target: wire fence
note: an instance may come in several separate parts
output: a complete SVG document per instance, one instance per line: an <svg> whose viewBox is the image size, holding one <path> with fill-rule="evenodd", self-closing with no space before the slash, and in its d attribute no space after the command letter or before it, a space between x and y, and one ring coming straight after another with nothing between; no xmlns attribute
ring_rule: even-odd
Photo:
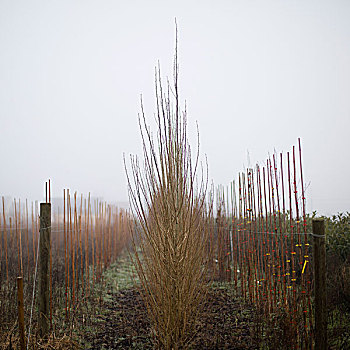
<svg viewBox="0 0 350 350"><path fill-rule="evenodd" d="M270 322L278 315L284 315L279 320L288 331L287 337L291 348L309 348L313 346L313 313L311 300L313 288L312 265L312 255L310 237L325 237L312 233L311 222L306 214L306 198L302 167L301 146L299 139L299 153L294 146L291 153L276 155L268 158L264 167L257 166L239 174L238 179L232 183L230 188L219 187L216 192L216 217L212 219L213 226L209 251L214 255L209 261L218 261L213 270L217 279L231 281L245 299L256 305L265 321Z"/></svg>
<svg viewBox="0 0 350 350"><path fill-rule="evenodd" d="M50 230L51 236L51 246L49 260L49 282L50 293L49 297L50 309L49 319L50 329L68 333L72 327L78 327L79 322L86 322L96 310L89 310L90 315L86 314L88 308L95 303L96 293L101 287L103 273L118 256L128 243L130 236L130 215L127 211L100 201L92 201L88 198L78 197L77 193L71 194L65 189L59 211L52 212L51 225L44 230ZM2 203L2 214L0 218L0 309L5 311L0 314L0 344L10 337L17 322L16 277L22 275L24 283L24 308L26 324L27 346L35 337L37 332L38 316L36 310L38 302L37 295L40 249L40 233L39 212L34 203L28 211L28 203L15 200L6 206L3 198Z"/></svg>

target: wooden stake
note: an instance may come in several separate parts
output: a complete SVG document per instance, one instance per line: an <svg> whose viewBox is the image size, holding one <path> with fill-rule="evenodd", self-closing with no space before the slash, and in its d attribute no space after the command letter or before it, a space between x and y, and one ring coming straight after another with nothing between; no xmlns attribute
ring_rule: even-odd
<svg viewBox="0 0 350 350"><path fill-rule="evenodd" d="M39 275L39 333L41 337L47 337L49 329L50 306L49 299L49 262L51 246L51 203L40 203L40 245L39 247L40 251L39 262L40 266Z"/></svg>
<svg viewBox="0 0 350 350"><path fill-rule="evenodd" d="M21 277L17 277L17 290L18 310L18 319L20 338L20 348L21 350L25 350L26 348L25 334L24 321L24 312L23 291L23 278Z"/></svg>
<svg viewBox="0 0 350 350"><path fill-rule="evenodd" d="M313 258L314 262L314 271L315 293L315 349L320 350L327 350L327 313L326 290L326 261L325 238L324 220L319 218L317 219L313 219L312 224L314 239L314 254Z"/></svg>
<svg viewBox="0 0 350 350"><path fill-rule="evenodd" d="M49 283L50 297L49 295L50 301L50 329L52 329L52 324L53 306L52 289L52 249L50 249L49 258ZM50 245L51 247L51 244Z"/></svg>

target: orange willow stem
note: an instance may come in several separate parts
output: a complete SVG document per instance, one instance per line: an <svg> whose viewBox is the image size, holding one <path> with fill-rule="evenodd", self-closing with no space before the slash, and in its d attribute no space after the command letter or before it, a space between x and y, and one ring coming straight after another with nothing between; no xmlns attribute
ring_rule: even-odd
<svg viewBox="0 0 350 350"><path fill-rule="evenodd" d="M271 306L270 299L269 290L271 286L270 272L269 263L269 252L270 248L269 245L268 228L268 214L267 205L266 186L265 167L263 167L263 176L262 180L263 184L263 196L264 200L265 216L265 227L264 240L265 244L264 244L265 266L266 270L265 271L265 295L267 303L267 307L265 311L267 313L271 312L270 311L270 304Z"/></svg>
<svg viewBox="0 0 350 350"><path fill-rule="evenodd" d="M88 286L89 278L88 271L89 273L88 264L88 240L88 219L87 206L86 199L84 199L84 228L85 238L84 242L85 246L84 245L85 251L85 289L87 296L88 294Z"/></svg>
<svg viewBox="0 0 350 350"><path fill-rule="evenodd" d="M286 291L285 270L285 264L284 259L285 261L284 242L285 240L283 234L283 228L281 214L280 200L280 196L278 178L278 170L276 160L274 155L273 157L274 172L275 180L275 184L277 196L277 205L278 217L279 229L280 233L279 235L281 242L281 258L280 256L282 270L279 271L279 278L281 286L281 294L280 299L284 306L285 305L286 297ZM282 175L282 167L281 169L281 177Z"/></svg>
<svg viewBox="0 0 350 350"><path fill-rule="evenodd" d="M58 261L58 257L60 256L61 252L61 238L60 221L60 211L58 206L57 211L57 226L58 234L56 236L56 243L57 247L56 252L56 264Z"/></svg>
<svg viewBox="0 0 350 350"><path fill-rule="evenodd" d="M254 270L254 275L255 293L256 303L259 299L259 285L260 277L259 275L260 267L259 242L258 230L257 223L257 214L255 190L253 169L251 169L251 206L252 212L253 230L254 234L253 235L253 248Z"/></svg>
<svg viewBox="0 0 350 350"><path fill-rule="evenodd" d="M108 220L108 226L107 233L108 231L107 241L108 239L107 248L107 252L108 256L107 261L107 265L109 266L111 262L112 245L111 244L112 232L112 228L111 224L112 224L111 210L111 206L108 206L107 208L108 212L107 216Z"/></svg>
<svg viewBox="0 0 350 350"><path fill-rule="evenodd" d="M81 230L82 224L81 226L82 218L82 206L83 198L81 194L80 210L79 217L79 239L80 257L80 261L81 277L81 281L82 293L84 296L84 276L83 263L83 259L82 240L82 234Z"/></svg>
<svg viewBox="0 0 350 350"><path fill-rule="evenodd" d="M90 215L91 227L91 236L92 254L92 266L93 264L92 272L93 288L94 290L95 280L95 249L96 231L96 224L95 227L93 226L93 222L92 215ZM90 214L92 211L91 205L90 204ZM96 218L94 219L96 220ZM96 221L94 222L96 223Z"/></svg>
<svg viewBox="0 0 350 350"><path fill-rule="evenodd" d="M68 278L67 259L67 246L68 240L67 242L66 222L66 191L64 188L63 193L64 202L63 207L63 220L64 240L64 251L65 271L65 311L66 321L68 318L68 304L67 302L68 286L67 282Z"/></svg>
<svg viewBox="0 0 350 350"><path fill-rule="evenodd" d="M34 204L32 201L32 223L31 227L32 237L32 245L33 253L34 267L35 265L35 258L36 260L35 251L35 233L34 229L35 231L34 216Z"/></svg>
<svg viewBox="0 0 350 350"><path fill-rule="evenodd" d="M101 256L104 256L103 267L101 263L101 273L106 268L108 255L107 241L108 237L108 221L105 220L105 216L107 215L107 208L106 203L104 203L103 220L103 225L104 223L102 234L103 232L103 253L101 249Z"/></svg>
<svg viewBox="0 0 350 350"><path fill-rule="evenodd" d="M87 234L86 255L86 260L87 278L87 282L88 292L89 294L90 286L90 280L89 257L89 253L88 255L89 249L88 251L89 243L89 219L91 207L90 202L90 194L89 192L88 198L88 202L87 221L87 231L86 229ZM92 246L93 248L93 245Z"/></svg>
<svg viewBox="0 0 350 350"><path fill-rule="evenodd" d="M9 238L11 242L10 243L10 250L11 248L13 252L15 249L15 237L13 237L12 224L12 217L10 217L9 220L9 236L10 234Z"/></svg>
<svg viewBox="0 0 350 350"><path fill-rule="evenodd" d="M261 259L260 264L261 262L260 268L261 274L259 278L260 293L262 301L265 302L266 298L265 299L266 293L265 289L266 283L266 274L267 264L265 250L265 243L266 245L265 239L264 228L263 205L262 197L261 180L260 169L257 164L257 184L258 206L258 226L260 233L259 235L260 239L260 253Z"/></svg>
<svg viewBox="0 0 350 350"><path fill-rule="evenodd" d="M19 198L19 212L18 216L19 234L19 238L20 256L20 272L22 273L19 275L23 277L23 262L22 245L22 237L21 220L21 202Z"/></svg>
<svg viewBox="0 0 350 350"><path fill-rule="evenodd" d="M2 242L5 240L3 239L4 233L4 229L2 229L2 219L0 215L0 260L0 284L2 281L2 261L3 249Z"/></svg>
<svg viewBox="0 0 350 350"><path fill-rule="evenodd" d="M7 236L6 223L5 210L4 197L2 197L3 215L3 225L4 229L3 233L4 235L5 253L6 272L7 286L9 282L8 269L8 258L7 241Z"/></svg>
<svg viewBox="0 0 350 350"><path fill-rule="evenodd" d="M71 207L69 189L67 191L67 207L68 223L67 244L67 253L68 279L67 283L68 287L68 292L70 288L70 273L71 269L70 266L70 262L72 254L72 235L71 214ZM71 301L72 293L68 293L68 320L70 317ZM69 251L68 249L69 241L69 239L70 241Z"/></svg>
<svg viewBox="0 0 350 350"><path fill-rule="evenodd" d="M274 248L271 253L274 259L273 262L273 278L274 282L273 287L274 301L274 305L277 305L278 292L280 289L280 285L277 277L280 273L279 260L280 262L280 252L278 240L277 218L276 209L275 189L273 179L273 167L271 159L269 157L269 171L270 179L271 195L271 199L273 218L273 226Z"/></svg>
<svg viewBox="0 0 350 350"><path fill-rule="evenodd" d="M283 162L283 157L282 153L280 153L280 157L281 177L281 181L282 201L282 208L283 218L282 227L282 231L285 235L284 238L284 242L283 246L284 246L286 250L288 248L284 245L287 241L287 231L286 220L285 199L284 179ZM284 305L288 306L287 301L288 294L287 285L288 280L286 275L287 271L289 271L287 267L287 262L285 265L285 269L283 274L284 286ZM287 250L286 252L285 250L283 261L288 258Z"/></svg>
<svg viewBox="0 0 350 350"><path fill-rule="evenodd" d="M103 232L104 228L103 213L103 203L100 203L100 223L99 232L100 250L98 255L99 257L99 279L101 279L102 275L102 266L103 248Z"/></svg>
<svg viewBox="0 0 350 350"><path fill-rule="evenodd" d="M290 255L291 253L291 283L289 287L289 288L293 290L291 291L292 299L291 308L290 310L292 323L294 326L295 320L296 299L295 280L296 279L295 272L295 259L294 254L295 256L294 245L294 230L293 221L292 198L291 180L290 165L290 159L289 152L287 152L288 175L288 180L289 198L290 216L289 220L290 222L291 244L290 248L291 250Z"/></svg>
<svg viewBox="0 0 350 350"><path fill-rule="evenodd" d="M114 217L113 232L113 242L114 246L113 253L113 259L114 261L116 257L117 247L117 237L118 229L117 216L118 210L117 208L113 217Z"/></svg>
<svg viewBox="0 0 350 350"><path fill-rule="evenodd" d="M76 278L75 273L75 260L76 240L76 226L77 222L76 217L76 191L74 194L74 222L73 229L72 246L72 294L73 292L72 299L72 305L74 308L75 304L75 287L76 289L75 282Z"/></svg>

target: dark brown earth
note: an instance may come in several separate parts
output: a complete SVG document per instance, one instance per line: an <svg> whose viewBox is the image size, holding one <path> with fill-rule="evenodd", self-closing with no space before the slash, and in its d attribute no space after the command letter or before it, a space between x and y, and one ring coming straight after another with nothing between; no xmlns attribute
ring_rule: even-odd
<svg viewBox="0 0 350 350"><path fill-rule="evenodd" d="M216 288L211 288L208 294L206 303L203 308L204 312L198 323L199 331L190 347L192 349L257 349L256 343L253 338L254 330L254 312L251 307L232 295L228 289ZM136 289L127 289L112 296L111 301L106 302L103 307L105 311L103 316L100 316L99 325L97 334L92 335L89 341L93 349L152 349L151 329L144 304L139 293Z"/></svg>

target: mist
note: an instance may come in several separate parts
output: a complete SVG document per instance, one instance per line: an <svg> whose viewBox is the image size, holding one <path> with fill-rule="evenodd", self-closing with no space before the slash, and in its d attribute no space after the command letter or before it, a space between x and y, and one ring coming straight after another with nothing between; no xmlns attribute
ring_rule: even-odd
<svg viewBox="0 0 350 350"><path fill-rule="evenodd" d="M113 202L126 202L128 198L123 156L142 153L138 122L141 94L149 124L153 123L155 108L154 72L159 60L163 77L172 80L172 68L175 43L175 17L179 30L180 98L188 113L190 143L196 144L196 121L199 127L201 156L208 156L209 178L216 184L228 185L245 167L263 163L270 153L290 151L300 136L302 144L307 210L329 215L341 211L349 211L350 203L349 167L346 154L349 149L350 103L350 3L346 1L201 1L146 1L63 1L57 2L33 1L1 1L0 6L0 100L1 154L0 195L32 200L43 199L45 180L52 179L52 197L61 197L65 187Z"/></svg>

